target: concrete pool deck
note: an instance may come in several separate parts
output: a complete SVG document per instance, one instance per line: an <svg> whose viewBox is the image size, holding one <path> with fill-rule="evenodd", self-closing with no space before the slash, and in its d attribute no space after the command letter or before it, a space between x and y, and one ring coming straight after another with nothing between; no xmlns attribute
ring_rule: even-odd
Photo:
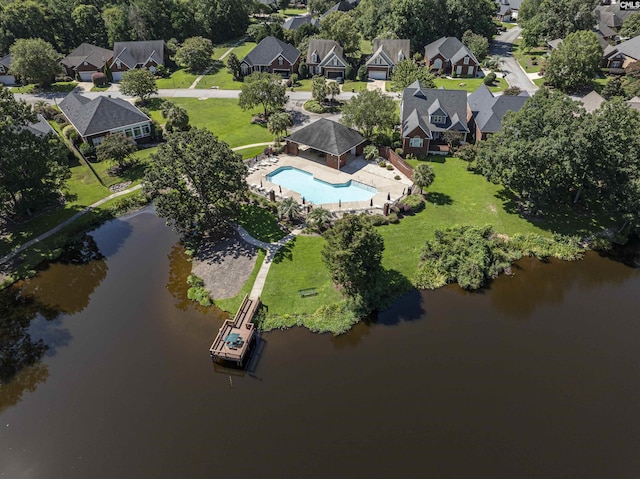
<svg viewBox="0 0 640 479"><path fill-rule="evenodd" d="M303 196L295 191L282 187L282 194L279 185L267 181L267 175L284 166L291 166L305 171L312 174L317 179L334 184L338 184L354 180L377 189L377 193L373 197L373 207L381 209L390 194L392 202L401 197L406 188L412 185L412 181L406 177L396 169L388 170L366 160L362 157L348 159L346 166L339 171L316 161L302 157L283 154L277 156L279 162L260 167L257 171L249 173L247 181L250 185L262 185L266 192L273 190L280 196L292 197L301 202ZM323 208L333 211L339 212L363 210L371 209L370 200L362 201L322 204ZM393 179L396 175L400 176L400 180Z"/></svg>

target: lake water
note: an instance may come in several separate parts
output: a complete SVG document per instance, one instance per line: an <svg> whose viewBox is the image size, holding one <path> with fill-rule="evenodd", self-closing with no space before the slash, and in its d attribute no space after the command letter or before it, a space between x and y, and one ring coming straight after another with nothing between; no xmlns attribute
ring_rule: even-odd
<svg viewBox="0 0 640 479"><path fill-rule="evenodd" d="M521 261L514 277L500 277L489 290L473 294L451 287L432 292L413 292L378 317L376 324L359 324L348 334L336 338L299 329L264 334L256 359L246 374L228 374L213 367L207 350L222 321L222 315L200 309L186 300L185 280L190 267L175 235L153 214L138 214L128 219L114 221L98 229L80 254L50 267L20 287L35 300L24 316L35 315L30 332L43 339L52 347L45 358L0 389L0 477L37 479L114 478L385 478L394 477L461 478L640 478L640 272L593 254L577 263Z"/></svg>

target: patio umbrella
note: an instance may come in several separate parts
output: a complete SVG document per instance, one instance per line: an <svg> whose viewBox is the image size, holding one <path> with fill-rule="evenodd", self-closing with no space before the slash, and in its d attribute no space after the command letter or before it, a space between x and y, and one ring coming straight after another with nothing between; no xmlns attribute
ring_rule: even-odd
<svg viewBox="0 0 640 479"><path fill-rule="evenodd" d="M282 190L280 184L279 187L279 192L282 193Z"/></svg>
<svg viewBox="0 0 640 479"><path fill-rule="evenodd" d="M306 198L302 197L302 204L305 205L305 199Z"/></svg>
<svg viewBox="0 0 640 479"><path fill-rule="evenodd" d="M264 186L263 185L262 182L262 178L260 181L260 187Z"/></svg>
<svg viewBox="0 0 640 479"><path fill-rule="evenodd" d="M373 199L371 199L370 202L370 207L373 207Z"/></svg>
<svg viewBox="0 0 640 479"><path fill-rule="evenodd" d="M341 201L339 198L339 209L341 206Z"/></svg>
<svg viewBox="0 0 640 479"><path fill-rule="evenodd" d="M406 188L403 188L402 196L403 195L405 195Z"/></svg>
<svg viewBox="0 0 640 479"><path fill-rule="evenodd" d="M391 199L390 193L388 193L387 197L387 201L390 201Z"/></svg>

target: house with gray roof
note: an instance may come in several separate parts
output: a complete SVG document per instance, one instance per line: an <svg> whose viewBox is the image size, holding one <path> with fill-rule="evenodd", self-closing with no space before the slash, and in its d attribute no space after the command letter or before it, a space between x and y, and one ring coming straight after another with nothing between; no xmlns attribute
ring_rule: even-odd
<svg viewBox="0 0 640 479"><path fill-rule="evenodd" d="M310 75L321 75L327 78L334 79L340 77L344 78L347 65L342 46L337 42L333 40L317 39L310 39L308 48L306 61Z"/></svg>
<svg viewBox="0 0 640 479"><path fill-rule="evenodd" d="M609 47L604 50L603 57L603 62L602 66L611 69L621 69L625 68L634 62L640 60L640 36L636 36L624 42Z"/></svg>
<svg viewBox="0 0 640 479"><path fill-rule="evenodd" d="M333 12L348 12L354 9L358 4L360 0L343 0L345 1L340 1L335 4L322 15L321 19Z"/></svg>
<svg viewBox="0 0 640 479"><path fill-rule="evenodd" d="M284 42L273 36L269 36L265 38L244 57L240 62L241 71L242 75L247 75L254 72L260 72L277 73L287 78L292 73L297 71L301 57L301 53L292 45Z"/></svg>
<svg viewBox="0 0 640 479"><path fill-rule="evenodd" d="M403 60L410 58L410 40L406 39L383 39L375 38L372 45L373 53L366 62L368 77L375 80L389 80L397 64Z"/></svg>
<svg viewBox="0 0 640 479"><path fill-rule="evenodd" d="M294 132L285 138L286 142L285 152L292 155L299 155L301 150L310 149L325 154L327 165L338 170L346 165L347 155L361 155L366 139L357 131L337 122L324 118L322 118Z"/></svg>
<svg viewBox="0 0 640 479"><path fill-rule="evenodd" d="M425 46L425 62L428 68L433 71L441 71L447 75L454 75L465 77L475 77L480 69L479 62L466 46L459 40L454 37L443 37Z"/></svg>
<svg viewBox="0 0 640 479"><path fill-rule="evenodd" d="M135 69L145 68L155 74L158 66L165 64L166 56L165 42L161 40L154 40L152 41L115 42L111 59L109 63L110 69L112 73L114 81L120 81L124 72Z"/></svg>
<svg viewBox="0 0 640 479"><path fill-rule="evenodd" d="M320 21L309 14L303 15L290 17L284 22L282 26L283 30L287 30L291 31L299 29L303 25L308 24L314 27L319 28Z"/></svg>
<svg viewBox="0 0 640 479"><path fill-rule="evenodd" d="M73 78L79 77L81 81L90 81L93 74L97 72L103 72L105 64L112 59L113 51L86 43L83 43L62 59L61 63L65 69L67 75Z"/></svg>
<svg viewBox="0 0 640 479"><path fill-rule="evenodd" d="M620 8L620 2L607 5L597 5L594 10L598 23L602 23L614 29L619 29L622 25L624 21L628 16L637 12L637 10L624 10Z"/></svg>
<svg viewBox="0 0 640 479"><path fill-rule="evenodd" d="M76 129L83 140L95 146L101 142L104 136L114 133L121 133L138 141L143 141L151 136L151 119L132 104L119 98L112 98L108 96L100 96L92 100L79 94L71 92L59 104L60 109L71 125Z"/></svg>
<svg viewBox="0 0 640 479"><path fill-rule="evenodd" d="M495 96L486 85L483 84L467 97L467 118L469 129L474 133L476 141L485 140L488 135L502 130L502 120L508 111L516 112L520 110L529 97L528 93L524 92L517 96L503 95Z"/></svg>
<svg viewBox="0 0 640 479"><path fill-rule="evenodd" d="M404 154L413 154L419 156L424 156L431 152L448 152L448 146L442 137L445 132L452 131L461 134L463 144L469 132L467 124L467 93L463 90L429 89L425 87L418 80L403 90L400 108L401 131Z"/></svg>
<svg viewBox="0 0 640 479"><path fill-rule="evenodd" d="M0 83L8 86L16 84L16 80L15 76L10 73L11 59L11 55L6 55L0 59Z"/></svg>

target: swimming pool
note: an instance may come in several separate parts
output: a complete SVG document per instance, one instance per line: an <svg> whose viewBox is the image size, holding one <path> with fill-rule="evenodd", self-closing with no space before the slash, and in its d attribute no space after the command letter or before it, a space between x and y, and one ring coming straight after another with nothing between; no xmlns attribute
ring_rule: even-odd
<svg viewBox="0 0 640 479"><path fill-rule="evenodd" d="M308 201L315 204L322 204L344 202L365 201L370 199L378 192L375 188L350 179L347 183L333 184L314 178L312 174L296 168L288 166L283 166L267 175L267 180L273 183L294 191L298 193Z"/></svg>

